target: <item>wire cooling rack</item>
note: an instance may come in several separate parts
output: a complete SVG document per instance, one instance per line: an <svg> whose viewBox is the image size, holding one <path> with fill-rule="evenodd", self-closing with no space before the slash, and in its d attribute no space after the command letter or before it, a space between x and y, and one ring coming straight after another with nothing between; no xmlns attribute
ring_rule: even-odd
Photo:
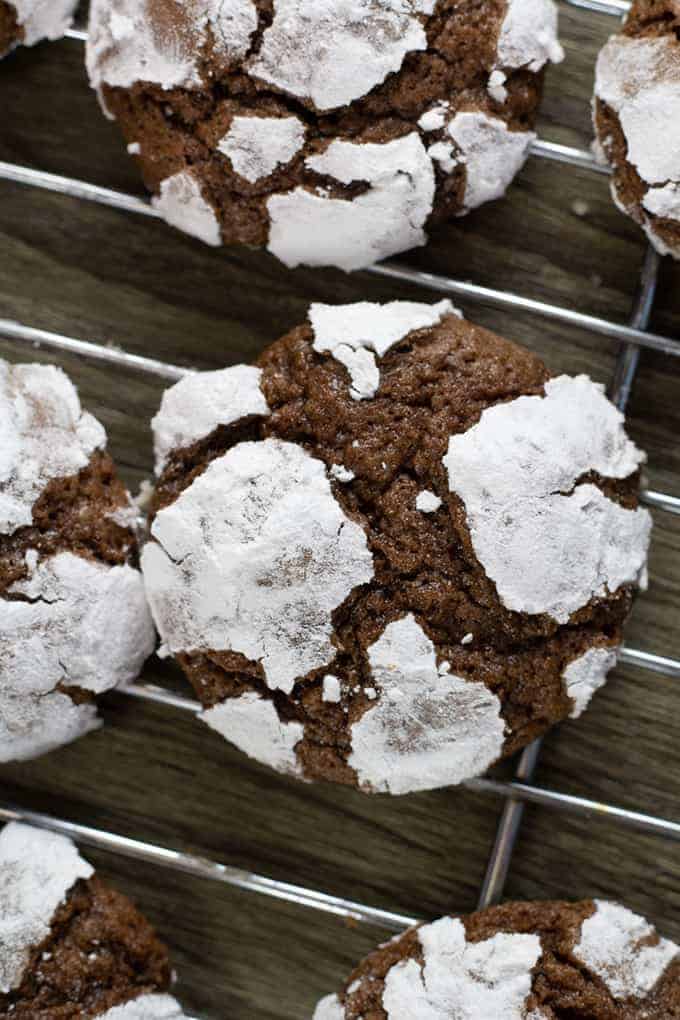
<svg viewBox="0 0 680 1020"><path fill-rule="evenodd" d="M428 273L390 262L374 266L369 272L412 285L505 310L526 312L585 330L603 343L615 342L619 350L609 389L612 401L624 411L636 376L641 350L648 349L680 358L680 341L648 331L656 293L660 258L651 248L647 249L630 320L626 325L512 293ZM0 802L0 821L22 821L70 836L83 845L191 875L389 931L399 931L421 919L281 881L223 863ZM541 751L540 739L522 753L512 781L478 778L464 784L469 790L502 797L504 805L479 898L480 908L501 900L527 802L578 815L604 816L629 828L680 842L680 822L536 786L532 781ZM1 318L0 337L31 346L50 348L173 381L183 377L190 369ZM97 203L142 216L159 217L148 201L79 180L0 161L0 179L67 195L78 200ZM587 151L538 139L531 150L534 157L601 174L609 173ZM674 679L680 679L680 661L624 645L619 661ZM194 714L201 710L198 703L152 684L140 683L124 689L123 694ZM573 7L621 18L629 8L626 0L564 0ZM645 488L641 501L651 508L674 515L680 514L680 497ZM83 43L87 34L78 28L68 34L73 41Z"/></svg>

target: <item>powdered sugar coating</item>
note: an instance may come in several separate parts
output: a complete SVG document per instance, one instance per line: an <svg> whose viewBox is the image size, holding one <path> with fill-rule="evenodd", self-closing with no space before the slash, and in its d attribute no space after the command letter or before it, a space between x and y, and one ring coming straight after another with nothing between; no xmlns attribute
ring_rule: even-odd
<svg viewBox="0 0 680 1020"><path fill-rule="evenodd" d="M356 587L373 578L373 561L363 529L344 514L332 493L325 466L297 445L271 439L260 442L240 443L210 465L172 504L158 513L151 529L155 540L143 549L142 564L150 603L163 640L174 653L199 649L232 650L260 662L269 687L291 693L296 679L331 662L337 652L332 643L332 613Z"/></svg>
<svg viewBox="0 0 680 1020"><path fill-rule="evenodd" d="M347 763L357 771L359 785L374 791L401 794L454 784L485 771L503 752L505 726L500 711L500 701L484 684L465 680L437 666L434 646L413 615L409 614L387 626L378 641L367 649L373 677L380 689L379 699L352 728L352 752Z"/></svg>
<svg viewBox="0 0 680 1020"><path fill-rule="evenodd" d="M467 942L463 924L458 919L444 918L418 929L418 936L423 949L424 967L413 959L394 965L386 977L382 1003L389 1020L452 1020L480 1020L484 1018L502 1018L506 1020L526 1020L526 1001L531 991L533 970L541 955L541 941L537 935L500 933L485 941L473 943Z"/></svg>
<svg viewBox="0 0 680 1020"><path fill-rule="evenodd" d="M310 169L344 183L367 182L371 187L353 199L327 197L321 189L314 192L300 186L285 194L273 195L266 204L271 221L268 249L289 267L305 264L310 266L335 265L347 271L360 269L398 252L425 244L427 239L424 228L432 211L435 193L435 177L432 163L417 132L412 133L383 144L334 140L324 153L308 158L306 165Z"/></svg>
<svg viewBox="0 0 680 1020"><path fill-rule="evenodd" d="M380 374L375 355L382 358L390 348L414 331L435 326L446 316L459 314L447 299L434 305L400 301L383 304L364 302L338 306L314 304L310 307L309 317L314 333L313 348L320 353L329 353L346 367L350 373L352 397L357 401L374 397L380 383Z"/></svg>
<svg viewBox="0 0 680 1020"><path fill-rule="evenodd" d="M210 41L214 42L217 58L227 62L237 60L245 56L258 23L257 10L252 0L188 0L173 6L171 30L163 32L154 12L154 0L91 0L87 53L87 67L93 87L99 88L104 84L114 87L129 87L139 81L154 83L167 90L177 87L198 88L202 83L200 71L203 52Z"/></svg>
<svg viewBox="0 0 680 1020"><path fill-rule="evenodd" d="M407 53L427 49L427 39L420 13L432 13L435 0L297 0L276 0L273 23L265 32L259 54L250 64L251 74L298 98L311 101L320 112L347 105L368 93L391 73L399 70Z"/></svg>
<svg viewBox="0 0 680 1020"><path fill-rule="evenodd" d="M570 714L570 718L579 718L588 706L593 696L606 682L608 673L616 666L618 655L618 649L598 647L589 649L582 655L570 662L564 671L563 676L566 692L573 702L573 708Z"/></svg>
<svg viewBox="0 0 680 1020"><path fill-rule="evenodd" d="M547 62L560 63L564 58L564 51L558 40L558 16L557 7L553 0L509 0L506 14L502 25L498 43L498 67L514 69L527 67L532 71L539 71Z"/></svg>
<svg viewBox="0 0 680 1020"><path fill-rule="evenodd" d="M34 364L11 365L0 359L0 534L11 534L20 527L32 524L33 505L52 479L74 475L87 466L93 453L105 446L106 436L103 428L90 414L83 412L75 387L59 368Z"/></svg>
<svg viewBox="0 0 680 1020"><path fill-rule="evenodd" d="M22 45L31 46L44 39L55 40L63 37L71 25L79 0L10 0L11 5L16 9L17 22L23 29Z"/></svg>
<svg viewBox="0 0 680 1020"><path fill-rule="evenodd" d="M108 1010L100 1016L97 1020L185 1020L185 1015L176 1000L169 995L159 994L144 995Z"/></svg>
<svg viewBox="0 0 680 1020"><path fill-rule="evenodd" d="M595 913L583 922L579 942L572 951L579 961L603 980L613 997L617 999L643 998L652 990L670 964L680 954L680 948L671 941L658 938L655 929L643 918L620 905L598 900Z"/></svg>
<svg viewBox="0 0 680 1020"><path fill-rule="evenodd" d="M416 509L424 513L435 513L442 505L442 500L436 494L429 490L423 490L416 496Z"/></svg>
<svg viewBox="0 0 680 1020"><path fill-rule="evenodd" d="M152 421L157 475L161 472L171 452L188 446L208 436L220 426L226 426L253 416L263 417L271 413L260 387L261 370L253 366L235 365L222 370L189 374L164 392L159 411Z"/></svg>
<svg viewBox="0 0 680 1020"><path fill-rule="evenodd" d="M248 691L237 698L231 698L201 713L201 719L250 757L280 772L301 776L301 771L295 755L295 746L304 737L304 727L298 722L282 722L273 702L252 691Z"/></svg>
<svg viewBox="0 0 680 1020"><path fill-rule="evenodd" d="M510 184L526 161L532 144L536 137L534 132L510 130L503 119L490 116L486 112L458 112L450 122L447 130L458 151L457 159L466 165L466 185L464 201L464 213L486 202L502 197Z"/></svg>
<svg viewBox="0 0 680 1020"><path fill-rule="evenodd" d="M323 998L317 1005L314 1013L313 1020L344 1020L345 1016L345 1011L337 995L330 995Z"/></svg>
<svg viewBox="0 0 680 1020"><path fill-rule="evenodd" d="M612 37L600 53L597 64L595 92L597 97L617 113L627 142L627 159L648 184L663 184L680 178L680 63L677 41L673 35L653 38Z"/></svg>
<svg viewBox="0 0 680 1020"><path fill-rule="evenodd" d="M81 879L90 879L94 869L80 857L72 841L62 836L32 828L18 823L9 823L0 834L0 993L7 994L21 984L29 959L30 950L41 943L49 934L52 918L72 887Z"/></svg>
<svg viewBox="0 0 680 1020"><path fill-rule="evenodd" d="M254 183L268 176L280 166L289 163L305 144L305 127L298 117L252 117L238 116L233 119L228 132L218 146L219 151L228 157L234 170L248 181Z"/></svg>
<svg viewBox="0 0 680 1020"><path fill-rule="evenodd" d="M188 171L182 171L164 180L161 184L160 195L152 198L152 204L169 224L213 247L220 246L222 242L220 225L214 210L204 197L198 180Z"/></svg>
<svg viewBox="0 0 680 1020"><path fill-rule="evenodd" d="M112 567L65 552L37 563L31 557L28 579L15 583L9 590L10 600L0 600L0 671L3 681L0 691L0 761L23 760L45 753L94 729L98 724L95 707L89 703L77 705L56 687L77 688L98 694L135 679L142 665L155 646L155 633L145 598L141 574L128 565Z"/></svg>
<svg viewBox="0 0 680 1020"><path fill-rule="evenodd" d="M628 510L606 497L595 485L576 482L590 471L608 478L623 479L633 474L646 457L626 436L621 413L606 399L603 388L584 376L572 378L563 376L546 382L544 398L524 396L484 411L478 424L463 434L452 436L444 463L448 471L450 488L464 501L473 548L507 609L532 614L549 614L560 623L566 623L574 611L588 604L592 597L617 590L623 583L644 583L651 519L646 509Z"/></svg>
<svg viewBox="0 0 680 1020"><path fill-rule="evenodd" d="M670 182L663 186L651 188L647 191L643 200L643 205L646 210L657 216L680 221L680 183Z"/></svg>

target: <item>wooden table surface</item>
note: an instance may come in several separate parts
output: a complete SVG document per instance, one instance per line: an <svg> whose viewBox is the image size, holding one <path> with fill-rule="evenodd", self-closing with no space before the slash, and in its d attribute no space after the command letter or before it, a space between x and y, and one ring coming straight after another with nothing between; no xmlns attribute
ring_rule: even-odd
<svg viewBox="0 0 680 1020"><path fill-rule="evenodd" d="M288 781L249 761L187 713L115 694L104 700L105 729L39 761L0 769L0 800L257 871L262 874L418 917L474 909L502 803L493 796L452 789L394 799ZM210 250L163 223L4 181L0 185L0 316L184 365L213 368L252 358L268 343L304 318L309 301L436 299L430 292L365 273L287 271L264 253ZM387 932L273 899L109 854L88 852L104 874L137 899L170 944L179 976L178 993L189 1011L212 1020L306 1020L319 996L337 986L357 959ZM404 256L405 264L626 322L645 250L639 231L612 207L605 176L533 158L505 199L443 229L427 248ZM549 735L536 779L538 785L679 820L680 688L676 679L621 667L584 717ZM628 830L615 822L531 807L526 814L506 889L508 898L612 896L655 919L666 934L680 939L680 843ZM81 43L66 40L13 54L0 65L0 159L142 195L140 184L115 127L105 121L86 83ZM59 362L78 384L84 404L107 426L112 451L133 489L151 473L150 421L163 386L152 377L0 338L1 357ZM542 137L586 148L590 142L589 102L596 51L617 22L561 5L567 61L550 75L540 128ZM676 358L644 352L630 407L630 432L649 451L649 487L680 496L680 364ZM617 343L540 317L460 302L467 316L539 351L553 371L581 371L608 382L616 359ZM628 632L629 645L680 659L680 519L657 512L649 592L639 599ZM652 330L680 337L680 268L664 262ZM172 666L151 661L143 674L148 682L178 683Z"/></svg>

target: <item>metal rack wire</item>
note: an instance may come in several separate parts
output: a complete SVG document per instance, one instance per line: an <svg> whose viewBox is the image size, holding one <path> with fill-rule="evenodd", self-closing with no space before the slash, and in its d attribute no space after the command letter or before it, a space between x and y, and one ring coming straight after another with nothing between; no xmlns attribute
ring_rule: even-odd
<svg viewBox="0 0 680 1020"><path fill-rule="evenodd" d="M622 324L515 294L423 272L395 263L383 263L368 270L374 274L496 308L526 312L577 327L620 346L610 385L610 397L624 411L636 376L641 350L649 349L680 358L680 341L648 331L656 291L660 259L649 247L640 274L640 283L629 323ZM397 932L421 920L285 882L220 862L0 803L0 822L19 820L67 835L84 845L156 865L362 923ZM513 781L478 778L464 784L470 791L502 797L504 805L479 899L480 908L501 899L526 803L580 815L604 816L630 828L680 842L680 821L675 821L539 787L532 782L541 751L540 739L522 752ZM31 346L40 346L105 362L173 382L193 370L82 339L74 338L0 318L0 337ZM82 181L0 161L0 179L59 193L74 199L102 204L129 213L158 218L156 210L145 200ZM551 160L600 174L609 172L586 151L538 139L531 152L535 158ZM623 663L680 680L680 660L624 646L620 658ZM171 709L195 713L201 709L198 703L151 684L139 683L122 691L130 697L154 702ZM620 17L630 7L626 0L564 0L574 7ZM642 492L643 503L662 512L680 515L680 496L647 489ZM75 28L68 36L81 44L87 33Z"/></svg>

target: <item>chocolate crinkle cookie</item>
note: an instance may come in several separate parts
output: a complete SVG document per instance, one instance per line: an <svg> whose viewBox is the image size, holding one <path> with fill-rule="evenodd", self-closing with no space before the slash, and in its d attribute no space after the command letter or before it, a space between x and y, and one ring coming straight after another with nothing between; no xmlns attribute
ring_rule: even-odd
<svg viewBox="0 0 680 1020"><path fill-rule="evenodd" d="M31 46L45 39L54 40L62 38L71 25L79 0L0 0L0 57L5 55L17 46L22 45Z"/></svg>
<svg viewBox="0 0 680 1020"><path fill-rule="evenodd" d="M598 58L595 93L595 124L598 142L613 170L612 193L616 204L642 227L653 246L661 253L680 259L680 5L674 0L635 0L622 32L608 41Z"/></svg>
<svg viewBox="0 0 680 1020"><path fill-rule="evenodd" d="M0 762L33 758L98 727L95 696L135 678L156 641L137 563L136 512L105 448L106 434L96 418L82 411L76 390L61 369L33 364L13 365L0 360Z"/></svg>
<svg viewBox="0 0 680 1020"><path fill-rule="evenodd" d="M562 59L554 0L307 0L166 0L93 0L87 61L90 77L108 115L118 120L160 212L170 223L212 245L238 243L266 247L287 265L335 265L349 271L425 243L428 227L502 195L528 155L545 64Z"/></svg>
<svg viewBox="0 0 680 1020"><path fill-rule="evenodd" d="M461 918L447 917L411 930L369 954L350 977L342 993L322 999L314 1014L314 1020L485 1020L672 1020L680 1015L680 951L678 945L659 937L652 924L624 907L607 901L587 901L579 903L510 903Z"/></svg>
<svg viewBox="0 0 680 1020"><path fill-rule="evenodd" d="M172 981L167 952L148 923L129 900L100 881L91 865L81 857L70 839L13 822L0 833L0 1020L185 1020L177 1001L166 993Z"/></svg>
<svg viewBox="0 0 680 1020"><path fill-rule="evenodd" d="M397 794L458 783L525 745L558 721L580 714L613 665L635 588L644 582L651 516L637 505L639 468L645 457L625 435L622 416L587 376L551 378L538 356L467 322L445 301L432 305L403 302L310 307L309 321L267 349L256 365L190 375L166 392L154 424L158 478L151 534L141 556L148 597L166 649L179 660L204 707L203 719L249 755L285 773Z"/></svg>

